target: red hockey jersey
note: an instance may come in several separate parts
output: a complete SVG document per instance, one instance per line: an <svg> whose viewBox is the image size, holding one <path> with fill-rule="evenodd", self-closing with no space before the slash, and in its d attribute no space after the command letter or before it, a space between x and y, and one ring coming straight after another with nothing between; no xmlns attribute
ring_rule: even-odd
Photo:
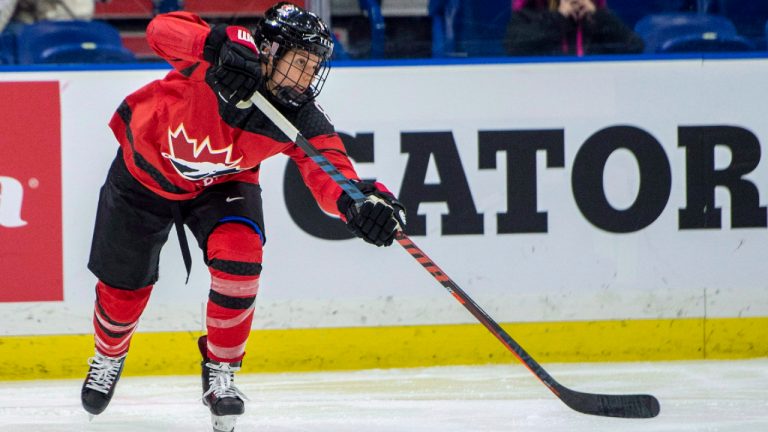
<svg viewBox="0 0 768 432"><path fill-rule="evenodd" d="M203 58L204 43L210 31L209 26L196 15L185 11L156 16L147 27L147 38L151 47L175 68L164 79L151 82L127 97L112 118L110 126L123 149L124 159L131 174L142 184L159 195L172 200L192 199L208 186L228 181L259 182L259 163L267 158L282 153L295 161L305 182L322 208L329 213L337 214L336 201L342 189L278 129L254 106L242 109L222 101L206 82L209 65ZM358 180L341 140L323 112L313 101L297 111L280 110L316 148L348 178Z"/></svg>

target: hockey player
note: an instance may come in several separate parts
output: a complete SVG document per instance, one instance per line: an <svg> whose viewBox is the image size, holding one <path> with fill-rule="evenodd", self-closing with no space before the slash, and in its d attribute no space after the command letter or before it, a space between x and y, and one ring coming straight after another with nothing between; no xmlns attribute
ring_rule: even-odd
<svg viewBox="0 0 768 432"><path fill-rule="evenodd" d="M294 160L318 204L326 211L341 216L353 233L376 246L391 246L396 229L404 226L404 208L387 188L377 182L362 182L355 172L339 136L315 102L327 75L333 46L328 28L316 15L284 1L269 9L254 34L242 27L222 25L209 26L193 13L177 12L157 16L148 24L147 39L152 48L175 68L164 79L152 82L127 97L109 122L120 146L101 190L88 268L98 277L93 323L96 353L82 388L82 405L92 416L105 411L121 375L133 332L158 278L159 253L175 223L188 273L189 254L182 228L186 224L195 236L211 276L206 318L207 336L198 341L202 352L203 400L216 420L244 413L243 396L233 384L234 373L239 371L251 325L262 265L262 247L266 239L259 182L259 165L264 159L282 153ZM340 187L248 101L256 90L266 96L339 171L354 181L369 200L357 207Z"/></svg>

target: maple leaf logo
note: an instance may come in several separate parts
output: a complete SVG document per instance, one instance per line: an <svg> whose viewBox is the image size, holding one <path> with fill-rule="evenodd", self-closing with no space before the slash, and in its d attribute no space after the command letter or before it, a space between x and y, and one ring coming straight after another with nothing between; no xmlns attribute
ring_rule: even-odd
<svg viewBox="0 0 768 432"><path fill-rule="evenodd" d="M210 137L206 137L201 141L189 137L182 122L175 131L168 127L168 152L161 153L164 158L169 159L179 175L189 180L195 181L207 178L231 174L241 171L239 164L242 159L242 155L233 161L233 143L222 149L214 149L210 143Z"/></svg>

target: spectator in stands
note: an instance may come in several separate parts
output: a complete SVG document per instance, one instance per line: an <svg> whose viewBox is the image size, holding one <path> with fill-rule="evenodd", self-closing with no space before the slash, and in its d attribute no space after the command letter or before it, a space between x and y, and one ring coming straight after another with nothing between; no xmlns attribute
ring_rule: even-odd
<svg viewBox="0 0 768 432"><path fill-rule="evenodd" d="M7 25L10 21L25 23L27 24L45 20L89 20L93 17L94 9L94 0L0 0L0 31L4 30Z"/></svg>
<svg viewBox="0 0 768 432"><path fill-rule="evenodd" d="M513 0L513 14L508 26L505 47L509 54L519 56L552 55L570 55L640 53L643 49L643 40L606 7L605 0Z"/></svg>

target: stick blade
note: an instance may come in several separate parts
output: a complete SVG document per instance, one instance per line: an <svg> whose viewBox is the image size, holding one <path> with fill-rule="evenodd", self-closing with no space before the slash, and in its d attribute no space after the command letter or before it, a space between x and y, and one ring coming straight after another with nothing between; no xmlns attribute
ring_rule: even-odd
<svg viewBox="0 0 768 432"><path fill-rule="evenodd" d="M660 411L660 405L658 400L654 396L642 394L626 395L613 395L593 394L577 392L561 386L558 390L560 399L568 406L576 411L586 414L608 417L631 418L652 418L657 416Z"/></svg>

